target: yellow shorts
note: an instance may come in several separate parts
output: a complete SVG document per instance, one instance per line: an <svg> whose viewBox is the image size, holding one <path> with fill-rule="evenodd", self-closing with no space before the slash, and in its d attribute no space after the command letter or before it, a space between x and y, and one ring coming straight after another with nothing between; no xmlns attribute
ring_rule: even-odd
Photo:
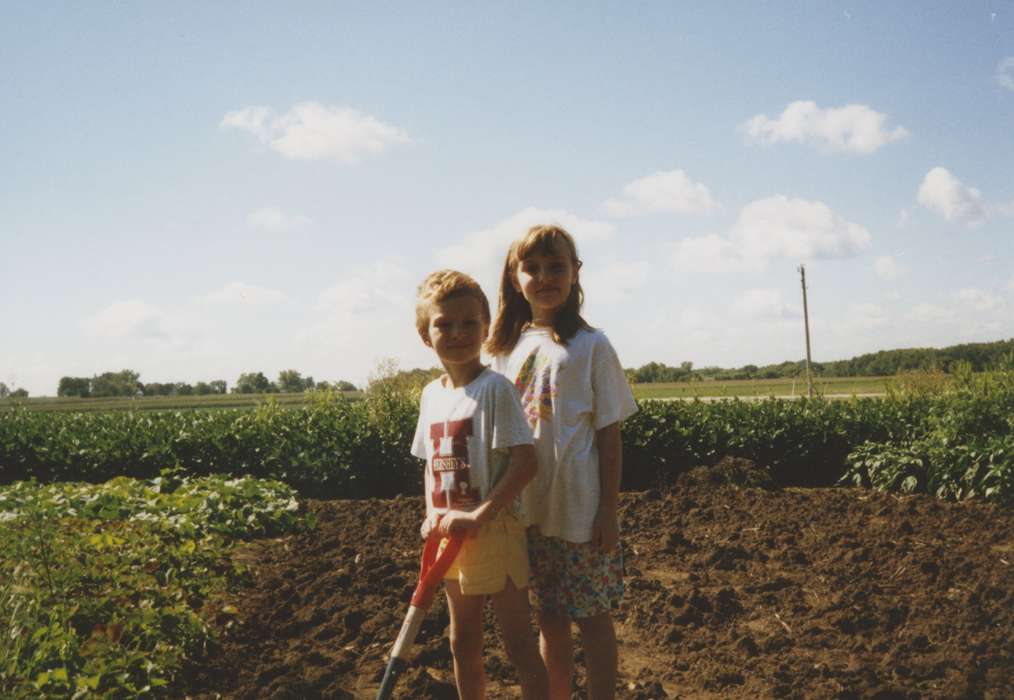
<svg viewBox="0 0 1014 700"><path fill-rule="evenodd" d="M443 579L457 580L464 595L485 595L498 593L505 588L508 576L518 590L527 588L529 579L529 563L525 528L515 515L505 510L492 521L482 526L474 537L466 537L458 554ZM442 551L447 540L441 542L440 551Z"/></svg>

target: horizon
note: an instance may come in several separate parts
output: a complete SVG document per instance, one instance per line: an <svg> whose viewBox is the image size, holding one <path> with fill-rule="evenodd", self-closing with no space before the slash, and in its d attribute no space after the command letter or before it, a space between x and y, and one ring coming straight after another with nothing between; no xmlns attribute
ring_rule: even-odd
<svg viewBox="0 0 1014 700"><path fill-rule="evenodd" d="M814 362L832 362L882 350L932 348L1014 337L1014 29L1014 7L1009 2L696 6L601 4L590 7L337 7L315 2L284 10L268 3L211 6L189 2L168 6L9 4L0 9L5 128L0 134L0 275L10 291L1 300L0 382L38 396L54 396L59 379L132 369L149 382L227 380L258 370L271 379L290 367L314 379L362 384L388 358L407 369L438 364L413 329L415 286L434 268L453 266L475 276L495 303L497 275L510 241L536 223L561 223L580 246L586 318L609 335L624 367L691 361L697 367L765 366L805 356L799 265L805 263Z"/></svg>

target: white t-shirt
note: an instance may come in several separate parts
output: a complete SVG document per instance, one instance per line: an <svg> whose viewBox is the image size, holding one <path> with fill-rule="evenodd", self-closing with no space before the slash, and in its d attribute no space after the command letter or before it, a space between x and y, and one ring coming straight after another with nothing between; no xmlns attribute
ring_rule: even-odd
<svg viewBox="0 0 1014 700"><path fill-rule="evenodd" d="M637 407L616 353L605 334L597 330L580 330L565 346L554 342L550 328L529 328L523 332L511 353L493 358L493 367L514 382L534 435L539 467L537 475L522 494L524 516L528 525L538 525L542 534L576 543L589 542L600 499L600 483L596 431L633 415Z"/></svg>
<svg viewBox="0 0 1014 700"><path fill-rule="evenodd" d="M426 460L424 484L427 515L432 521L436 515L452 509L471 510L484 501L509 464L509 447L533 443L531 430L522 411L517 393L508 379L486 368L471 383L456 389L439 378L428 384L422 392L419 418L411 451L413 455ZM513 509L517 512L520 504L515 502Z"/></svg>

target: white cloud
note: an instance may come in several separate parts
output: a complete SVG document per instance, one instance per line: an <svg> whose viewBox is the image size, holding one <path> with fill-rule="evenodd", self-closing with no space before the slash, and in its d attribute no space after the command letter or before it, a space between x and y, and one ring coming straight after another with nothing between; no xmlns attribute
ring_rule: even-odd
<svg viewBox="0 0 1014 700"><path fill-rule="evenodd" d="M724 272L748 269L759 270L771 259L780 258L796 261L850 257L871 248L871 235L863 226L846 220L821 202L776 195L752 202L743 208L726 238L713 234L682 239L673 245L673 263L678 270L708 272Z"/></svg>
<svg viewBox="0 0 1014 700"><path fill-rule="evenodd" d="M891 281L896 279L907 270L898 263L895 257L891 256L878 256L874 261L874 270L878 277L885 280Z"/></svg>
<svg viewBox="0 0 1014 700"><path fill-rule="evenodd" d="M82 320L81 325L85 332L92 337L120 339L129 337L159 339L168 336L163 327L164 313L155 307L137 300L115 302L101 311Z"/></svg>
<svg viewBox="0 0 1014 700"><path fill-rule="evenodd" d="M882 307L873 303L850 304L847 314L845 326L845 331L868 331L883 328L888 325L888 318Z"/></svg>
<svg viewBox="0 0 1014 700"><path fill-rule="evenodd" d="M871 236L865 228L842 218L823 203L777 195L749 203L744 209L732 229L730 239L739 247L745 250L750 257L783 257L795 260L805 260L815 258L837 258L850 257L871 247Z"/></svg>
<svg viewBox="0 0 1014 700"><path fill-rule="evenodd" d="M953 322L956 318L954 311L948 308L938 305L927 303L919 303L909 313L909 318L919 322L942 323Z"/></svg>
<svg viewBox="0 0 1014 700"><path fill-rule="evenodd" d="M236 128L248 132L286 158L297 159L331 159L348 164L355 164L367 157L380 154L392 146L410 142L409 135L404 129L381 121L372 116L347 107L329 106L309 101L296 104L286 114L276 115L269 107L248 107L227 113L219 126L225 128Z"/></svg>
<svg viewBox="0 0 1014 700"><path fill-rule="evenodd" d="M920 204L943 217L948 221L954 221L970 226L981 224L988 216L980 191L975 188L966 186L945 168L937 165L927 173L918 189L917 199Z"/></svg>
<svg viewBox="0 0 1014 700"><path fill-rule="evenodd" d="M716 273L747 269L760 269L764 261L758 258L749 258L729 240L715 234L705 235L681 239L672 245L672 261L676 270L684 272Z"/></svg>
<svg viewBox="0 0 1014 700"><path fill-rule="evenodd" d="M422 278L416 279L400 259L379 260L372 265L342 277L340 282L321 292L316 303L315 323L298 331L293 340L294 350L314 364L322 366L340 364L340 374L356 383L364 383L382 360L393 359L401 367L429 367L437 364L436 356L422 344L415 330L414 300L416 288Z"/></svg>
<svg viewBox="0 0 1014 700"><path fill-rule="evenodd" d="M270 206L253 211L247 217L247 224L252 228L272 232L281 232L293 230L311 224L312 220L308 217L301 215L293 215L287 214L278 207Z"/></svg>
<svg viewBox="0 0 1014 700"><path fill-rule="evenodd" d="M896 224L898 228L906 228L911 221L911 212L908 208L904 208L899 211Z"/></svg>
<svg viewBox="0 0 1014 700"><path fill-rule="evenodd" d="M346 276L339 282L320 293L316 304L317 311L341 318L362 317L394 311L401 312L414 307L414 292L421 279L414 280L400 260L380 260L358 273Z"/></svg>
<svg viewBox="0 0 1014 700"><path fill-rule="evenodd" d="M789 104L777 119L772 119L762 114L755 115L739 127L751 141L763 144L795 142L813 145L823 150L855 153L865 155L872 153L889 143L907 137L909 132L901 126L888 130L884 127L888 116L861 104L852 104L837 108L820 109L813 101L796 101Z"/></svg>
<svg viewBox="0 0 1014 700"><path fill-rule="evenodd" d="M1001 60L998 64L996 70L995 79L999 85L1009 90L1014 91L1014 56L1010 56Z"/></svg>
<svg viewBox="0 0 1014 700"><path fill-rule="evenodd" d="M603 205L606 213L614 217L628 217L659 213L694 214L707 212L717 207L707 187L702 184L693 182L684 171L678 169L672 171L655 173L632 182L623 187L622 196L608 199Z"/></svg>
<svg viewBox="0 0 1014 700"><path fill-rule="evenodd" d="M171 349L175 352L192 349L198 342L206 337L209 329L206 321L198 314L184 307L165 309L138 300L116 301L98 312L81 320L80 325L86 336L100 341L117 340L117 348L132 341L144 343L146 348L154 347Z"/></svg>
<svg viewBox="0 0 1014 700"><path fill-rule="evenodd" d="M263 287L237 282L233 282L220 289L210 293L204 298L208 303L228 305L263 306L279 303L284 301L288 298L283 292Z"/></svg>
<svg viewBox="0 0 1014 700"><path fill-rule="evenodd" d="M490 303L495 306L500 273L510 244L535 224L553 224L561 226L574 236L580 256L585 256L585 243L611 239L615 234L615 227L610 223L584 219L566 210L550 210L533 207L528 207L486 229L465 235L461 243L445 247L437 252L436 259L439 265L455 268L476 278L490 296Z"/></svg>
<svg viewBox="0 0 1014 700"><path fill-rule="evenodd" d="M797 306L786 304L780 291L770 289L752 289L739 294L734 301L733 309L737 314L754 319L766 319L770 320L795 318L801 316L801 309Z"/></svg>
<svg viewBox="0 0 1014 700"><path fill-rule="evenodd" d="M1005 304L1003 299L987 291L974 288L967 288L959 291L956 296L961 302L977 311L999 311L1003 309Z"/></svg>
<svg viewBox="0 0 1014 700"><path fill-rule="evenodd" d="M1014 291L1014 277L1011 277L1006 286L1008 290Z"/></svg>
<svg viewBox="0 0 1014 700"><path fill-rule="evenodd" d="M587 300L590 304L622 302L634 298L636 292L644 287L650 277L650 266L645 262L612 262L583 274L582 284Z"/></svg>

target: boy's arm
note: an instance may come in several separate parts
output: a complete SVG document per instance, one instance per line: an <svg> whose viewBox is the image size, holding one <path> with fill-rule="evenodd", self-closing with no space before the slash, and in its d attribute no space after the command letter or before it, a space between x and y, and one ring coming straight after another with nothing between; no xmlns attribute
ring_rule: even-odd
<svg viewBox="0 0 1014 700"><path fill-rule="evenodd" d="M510 461L503 475L482 503L471 512L452 511L441 518L439 527L443 534L449 534L452 529L459 528L469 530L476 529L496 517L500 510L509 505L518 497L523 489L536 476L538 465L535 450L533 444L522 444L509 447Z"/></svg>
<svg viewBox="0 0 1014 700"><path fill-rule="evenodd" d="M619 542L619 534L617 510L617 503L622 471L622 446L619 420L596 431L596 437L599 465L600 495L599 506L593 525L592 542L606 552L613 550Z"/></svg>

